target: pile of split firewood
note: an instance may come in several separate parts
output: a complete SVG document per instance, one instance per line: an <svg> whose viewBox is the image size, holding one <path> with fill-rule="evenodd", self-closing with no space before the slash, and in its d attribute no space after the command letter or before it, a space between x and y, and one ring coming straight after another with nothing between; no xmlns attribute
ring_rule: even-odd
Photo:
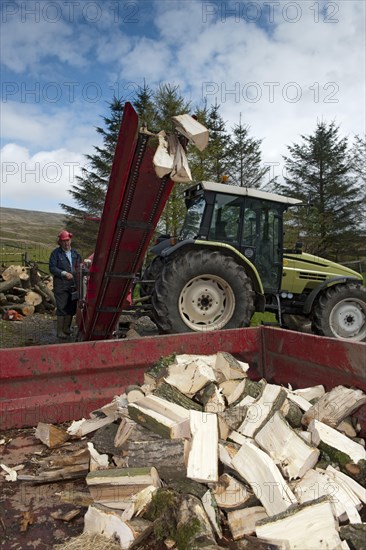
<svg viewBox="0 0 366 550"><path fill-rule="evenodd" d="M20 266L18 265L0 269L0 314L4 320L20 320L35 313L53 312L56 304L53 292L52 278L41 274L38 269L36 264L28 266Z"/></svg>
<svg viewBox="0 0 366 550"><path fill-rule="evenodd" d="M355 411L366 402L366 396L361 390L339 386L326 393L322 385L301 389L286 388L264 381L252 381L247 375L249 366L224 351L211 356L180 355L162 360L145 374L145 383L141 386L129 386L125 393L84 419L72 423L67 430L47 424L38 424L36 436L50 448L60 447L69 439L84 440L84 446L76 452L52 455L42 462L37 475L22 477L37 482L51 482L85 475L88 492L83 537L102 535L117 542L121 548L143 548L143 539L149 536L171 548L182 550L232 548L251 548L312 549L332 549L365 548L366 525L363 521L366 499L365 483L366 461L365 441L358 437L359 427Z"/></svg>

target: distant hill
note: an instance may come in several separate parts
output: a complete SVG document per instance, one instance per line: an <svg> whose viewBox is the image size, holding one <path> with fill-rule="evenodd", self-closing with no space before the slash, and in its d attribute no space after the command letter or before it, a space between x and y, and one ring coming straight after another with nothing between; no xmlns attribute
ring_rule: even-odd
<svg viewBox="0 0 366 550"><path fill-rule="evenodd" d="M0 207L0 241L4 242L17 244L26 243L51 247L55 247L57 235L65 226L65 218L64 214L53 213L34 211L10 208Z"/></svg>

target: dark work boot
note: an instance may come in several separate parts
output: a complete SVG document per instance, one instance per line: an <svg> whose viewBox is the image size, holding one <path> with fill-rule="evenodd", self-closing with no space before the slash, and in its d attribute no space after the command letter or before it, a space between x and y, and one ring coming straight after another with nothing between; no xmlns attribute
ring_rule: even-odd
<svg viewBox="0 0 366 550"><path fill-rule="evenodd" d="M61 339L65 339L68 337L67 334L64 333L64 329L63 331L65 317L63 316L57 316L57 337Z"/></svg>
<svg viewBox="0 0 366 550"><path fill-rule="evenodd" d="M63 332L68 336L72 334L72 331L71 326L73 317L70 315L68 315L64 317Z"/></svg>

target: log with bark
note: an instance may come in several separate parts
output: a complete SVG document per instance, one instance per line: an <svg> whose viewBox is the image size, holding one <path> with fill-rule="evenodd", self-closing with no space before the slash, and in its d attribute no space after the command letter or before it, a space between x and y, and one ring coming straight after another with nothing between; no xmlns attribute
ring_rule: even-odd
<svg viewBox="0 0 366 550"><path fill-rule="evenodd" d="M11 266L3 271L0 282L0 312L3 316L3 320L13 320L7 313L9 309L13 309L22 315L28 316L32 315L35 311L39 313L50 312L54 310L56 304L54 295L52 291L48 286L49 282L49 276L42 277L35 264L29 267L19 266Z"/></svg>

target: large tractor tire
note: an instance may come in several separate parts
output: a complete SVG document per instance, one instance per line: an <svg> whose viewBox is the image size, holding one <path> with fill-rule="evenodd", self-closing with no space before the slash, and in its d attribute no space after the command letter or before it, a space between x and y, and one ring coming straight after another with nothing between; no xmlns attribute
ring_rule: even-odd
<svg viewBox="0 0 366 550"><path fill-rule="evenodd" d="M334 337L358 342L366 340L366 288L355 284L350 283L346 285L336 285L331 287L323 293L315 306L313 313L313 328L315 333L329 337Z"/></svg>
<svg viewBox="0 0 366 550"><path fill-rule="evenodd" d="M156 256L152 261L146 268L142 276L142 281L140 285L140 296L142 297L151 296L154 290L155 282L148 283L143 281L155 281L159 276L163 267L164 260L161 256Z"/></svg>
<svg viewBox="0 0 366 550"><path fill-rule="evenodd" d="M173 258L165 264L159 278L156 282L155 289L152 299L154 319L161 333L179 333L193 331L205 331L243 327L248 326L254 311L254 293L250 279L243 268L235 262L233 258L224 255L217 251L199 250L186 252Z"/></svg>

